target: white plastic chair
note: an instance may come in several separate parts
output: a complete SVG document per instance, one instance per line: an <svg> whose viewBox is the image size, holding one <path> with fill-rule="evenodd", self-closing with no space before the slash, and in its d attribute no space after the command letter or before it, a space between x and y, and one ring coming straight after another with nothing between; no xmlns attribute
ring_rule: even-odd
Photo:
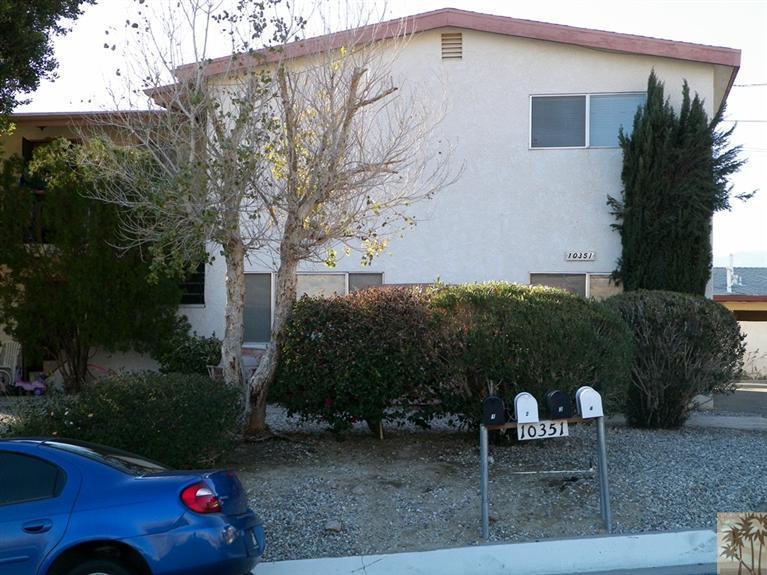
<svg viewBox="0 0 767 575"><path fill-rule="evenodd" d="M14 341L6 341L0 349L0 391L7 392L14 384L19 355L21 347L19 343Z"/></svg>

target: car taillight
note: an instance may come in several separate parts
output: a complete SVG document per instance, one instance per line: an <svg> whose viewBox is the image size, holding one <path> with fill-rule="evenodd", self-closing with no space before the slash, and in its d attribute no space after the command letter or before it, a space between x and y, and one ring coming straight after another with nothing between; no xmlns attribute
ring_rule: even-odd
<svg viewBox="0 0 767 575"><path fill-rule="evenodd" d="M184 489L181 493L181 499L187 508L198 513L215 513L221 511L221 505L219 500L205 482L198 482Z"/></svg>

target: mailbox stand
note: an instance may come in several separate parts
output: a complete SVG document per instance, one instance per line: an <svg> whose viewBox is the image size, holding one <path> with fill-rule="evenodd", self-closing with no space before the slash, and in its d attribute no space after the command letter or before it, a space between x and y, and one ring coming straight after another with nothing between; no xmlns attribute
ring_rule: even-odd
<svg viewBox="0 0 767 575"><path fill-rule="evenodd" d="M564 420L570 423L588 423L592 421L596 421L597 449L600 494L600 513L607 533L612 533L612 517L610 503L607 467L607 460L605 430L604 417L588 418L575 417ZM511 422L503 425L480 425L480 481L482 536L485 540L489 539L489 496L488 473L488 430L516 429L517 423Z"/></svg>

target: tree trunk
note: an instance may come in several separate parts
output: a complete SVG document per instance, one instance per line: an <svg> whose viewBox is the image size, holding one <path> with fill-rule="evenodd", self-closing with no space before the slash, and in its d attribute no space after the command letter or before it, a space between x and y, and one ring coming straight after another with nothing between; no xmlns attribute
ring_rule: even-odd
<svg viewBox="0 0 767 575"><path fill-rule="evenodd" d="M224 380L228 384L243 387L244 407L247 408L248 390L242 369L243 320L245 293L245 285L244 264L245 250L241 237L237 236L228 240L224 246L224 255L226 267L226 274L225 281L227 298L225 309L225 328L221 350Z"/></svg>
<svg viewBox="0 0 767 575"><path fill-rule="evenodd" d="M280 261L276 279L275 309L269 346L259 363L258 367L250 382L251 396L250 394L251 410L246 431L247 435L258 434L266 429L266 405L269 387L275 375L279 352L277 343L287 322L288 318L296 299L297 269L299 259L296 254L296 250L291 248L292 239L286 230L286 236L290 241L283 241L281 248Z"/></svg>
<svg viewBox="0 0 767 575"><path fill-rule="evenodd" d="M80 392L87 378L88 370L88 360L90 356L90 346L82 342L79 331L80 330L76 329L68 336L68 341L62 343L55 352L59 368L64 380L64 392L70 394L76 394Z"/></svg>

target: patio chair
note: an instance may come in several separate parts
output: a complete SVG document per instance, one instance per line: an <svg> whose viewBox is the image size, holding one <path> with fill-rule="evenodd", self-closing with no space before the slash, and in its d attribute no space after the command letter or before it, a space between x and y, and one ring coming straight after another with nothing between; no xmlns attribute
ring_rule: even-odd
<svg viewBox="0 0 767 575"><path fill-rule="evenodd" d="M15 380L19 354L21 347L19 343L14 341L6 341L0 348L0 392L8 392L13 385Z"/></svg>

